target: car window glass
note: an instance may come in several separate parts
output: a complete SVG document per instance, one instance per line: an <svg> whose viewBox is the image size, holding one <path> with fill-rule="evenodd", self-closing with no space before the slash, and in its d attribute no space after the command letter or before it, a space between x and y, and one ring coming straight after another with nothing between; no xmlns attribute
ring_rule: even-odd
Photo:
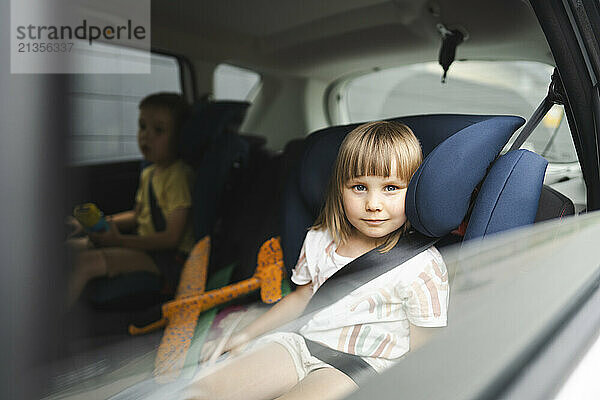
<svg viewBox="0 0 600 400"><path fill-rule="evenodd" d="M447 83L441 83L441 67L435 62L423 63L376 71L346 80L333 91L334 99L328 102L337 110L330 110L331 115L337 116L335 123L346 123L388 118L406 115L440 113L507 114L518 115L528 119L546 95L553 67L542 63L521 61L501 62L462 61L454 63L449 70ZM552 162L568 163L578 161L562 106L554 106L522 147L542 155Z"/></svg>
<svg viewBox="0 0 600 400"><path fill-rule="evenodd" d="M252 101L257 91L260 81L260 75L253 71L226 64L219 64L215 69L213 76L213 87L215 100L225 100Z"/></svg>
<svg viewBox="0 0 600 400"><path fill-rule="evenodd" d="M73 75L70 81L69 99L71 114L71 119L69 140L71 164L82 164L141 158L136 139L137 131L138 105L141 99L149 94L159 92L172 92L181 93L180 67L176 57L161 54L151 53L151 74L85 74ZM89 58L89 62L99 62L98 57L102 58L109 63L114 52L125 53L129 62L134 62L141 52L137 50L118 48L114 46L103 46L104 51Z"/></svg>

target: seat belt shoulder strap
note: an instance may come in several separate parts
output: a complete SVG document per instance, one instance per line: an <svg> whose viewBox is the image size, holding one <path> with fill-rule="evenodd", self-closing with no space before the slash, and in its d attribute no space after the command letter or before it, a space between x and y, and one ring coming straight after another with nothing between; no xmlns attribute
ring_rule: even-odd
<svg viewBox="0 0 600 400"><path fill-rule="evenodd" d="M152 182L153 174L151 174L149 178L148 189L148 193L152 222L155 232L163 232L166 228L166 220L161 208L159 206L156 197L155 191Z"/></svg>
<svg viewBox="0 0 600 400"><path fill-rule="evenodd" d="M552 79L546 96L534 112L515 140L508 151L519 149L538 125L553 105L558 104L565 104L565 99L564 90L560 78L556 69L555 69L552 75Z"/></svg>

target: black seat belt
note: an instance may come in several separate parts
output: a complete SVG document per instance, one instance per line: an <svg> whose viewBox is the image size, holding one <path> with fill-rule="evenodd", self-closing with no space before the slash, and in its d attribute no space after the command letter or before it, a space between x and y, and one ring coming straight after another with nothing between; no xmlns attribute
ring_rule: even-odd
<svg viewBox="0 0 600 400"><path fill-rule="evenodd" d="M552 77L548 92L546 96L542 102L534 112L529 120L521 131L519 135L510 147L509 151L519 149L525 141L530 135L553 105L558 104L565 105L565 99L564 90L557 70L555 67Z"/></svg>
<svg viewBox="0 0 600 400"><path fill-rule="evenodd" d="M155 193L152 183L153 172L149 178L149 183L148 192L152 223L154 227L155 232L163 232L166 228L166 221L163 213L158 204Z"/></svg>
<svg viewBox="0 0 600 400"><path fill-rule="evenodd" d="M162 274L162 287L161 292L167 294L171 297L174 293L179 281L182 266L182 262L177 260L178 250L155 250L153 251L148 251ZM153 174L150 176L148 192L152 222L155 232L162 232L166 230L166 220L163 212L158 203L152 181ZM184 259L188 257L185 254Z"/></svg>

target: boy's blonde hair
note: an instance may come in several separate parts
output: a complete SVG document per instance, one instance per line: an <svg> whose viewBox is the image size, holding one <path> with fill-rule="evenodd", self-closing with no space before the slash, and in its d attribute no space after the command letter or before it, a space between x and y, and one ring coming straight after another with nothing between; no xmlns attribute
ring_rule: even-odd
<svg viewBox="0 0 600 400"><path fill-rule="evenodd" d="M346 242L350 236L353 228L346 216L344 211L342 194L346 183L350 180L362 176L375 176L390 177L392 165L395 161L397 177L407 185L422 161L422 151L418 140L409 127L401 123L392 121L377 121L360 125L348 134L342 143L337 157L329 184L324 205L312 229L328 229L337 244ZM395 246L401 236L411 227L407 220L402 227L386 236L383 243L380 247L380 252L386 252Z"/></svg>

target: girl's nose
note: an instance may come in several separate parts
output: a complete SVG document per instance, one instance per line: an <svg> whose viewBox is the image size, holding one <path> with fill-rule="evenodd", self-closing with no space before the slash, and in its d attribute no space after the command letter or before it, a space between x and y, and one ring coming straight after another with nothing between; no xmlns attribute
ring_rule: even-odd
<svg viewBox="0 0 600 400"><path fill-rule="evenodd" d="M366 207L367 211L381 211L382 207L382 204L378 196L374 194L371 195L367 197Z"/></svg>

